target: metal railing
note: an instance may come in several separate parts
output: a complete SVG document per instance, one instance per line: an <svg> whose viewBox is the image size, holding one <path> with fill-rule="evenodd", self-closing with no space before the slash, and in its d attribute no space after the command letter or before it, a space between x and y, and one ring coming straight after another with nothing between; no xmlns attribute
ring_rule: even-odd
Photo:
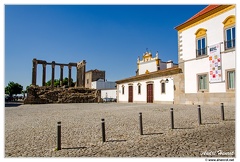
<svg viewBox="0 0 240 162"><path fill-rule="evenodd" d="M198 49L196 50L196 54L197 58L199 56L207 55L207 48L205 47L206 48Z"/></svg>
<svg viewBox="0 0 240 162"><path fill-rule="evenodd" d="M231 39L233 40L224 41L224 44L225 50L233 48L235 48L235 39Z"/></svg>

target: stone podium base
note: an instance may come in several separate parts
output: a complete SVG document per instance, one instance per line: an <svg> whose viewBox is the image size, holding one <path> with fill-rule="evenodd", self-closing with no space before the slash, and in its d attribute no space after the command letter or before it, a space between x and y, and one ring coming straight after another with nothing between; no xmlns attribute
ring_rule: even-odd
<svg viewBox="0 0 240 162"><path fill-rule="evenodd" d="M53 88L46 86L41 87L35 86L30 86L28 90L28 94L26 99L24 100L24 104L39 104L58 103L93 103L100 102L101 94L99 90L94 89L82 88L78 87L64 88L63 87L51 89Z"/></svg>

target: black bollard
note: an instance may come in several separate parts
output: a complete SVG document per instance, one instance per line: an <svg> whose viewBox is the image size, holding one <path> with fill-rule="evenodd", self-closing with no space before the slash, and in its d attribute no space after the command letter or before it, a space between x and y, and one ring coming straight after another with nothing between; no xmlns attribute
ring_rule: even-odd
<svg viewBox="0 0 240 162"><path fill-rule="evenodd" d="M171 129L174 129L174 121L173 108L170 108L171 122Z"/></svg>
<svg viewBox="0 0 240 162"><path fill-rule="evenodd" d="M61 122L57 122L57 150L61 150Z"/></svg>
<svg viewBox="0 0 240 162"><path fill-rule="evenodd" d="M198 107L198 122L200 126L202 124L201 117L201 108L199 104Z"/></svg>
<svg viewBox="0 0 240 162"><path fill-rule="evenodd" d="M139 117L140 129L140 135L143 135L143 131L142 118L142 113L139 113Z"/></svg>
<svg viewBox="0 0 240 162"><path fill-rule="evenodd" d="M106 142L105 131L105 123L104 119L101 119L102 127L102 141L105 142Z"/></svg>
<svg viewBox="0 0 240 162"><path fill-rule="evenodd" d="M221 114L222 120L225 120L224 113L224 105L225 104L221 103Z"/></svg>

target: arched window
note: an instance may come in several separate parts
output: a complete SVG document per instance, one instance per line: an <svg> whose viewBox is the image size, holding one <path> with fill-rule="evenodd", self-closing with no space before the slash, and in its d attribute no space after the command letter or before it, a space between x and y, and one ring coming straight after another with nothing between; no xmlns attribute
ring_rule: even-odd
<svg viewBox="0 0 240 162"><path fill-rule="evenodd" d="M224 26L224 44L225 50L226 50L230 49L235 48L235 17L234 15L230 15L232 16L228 16L223 22Z"/></svg>
<svg viewBox="0 0 240 162"><path fill-rule="evenodd" d="M124 95L124 90L125 86L123 84L122 86L122 95Z"/></svg>
<svg viewBox="0 0 240 162"><path fill-rule="evenodd" d="M195 33L196 37L196 57L203 56L203 55L207 55L207 36L206 32L207 30L203 28L198 29Z"/></svg>
<svg viewBox="0 0 240 162"><path fill-rule="evenodd" d="M141 95L141 83L139 83L137 84L138 88L138 94Z"/></svg>

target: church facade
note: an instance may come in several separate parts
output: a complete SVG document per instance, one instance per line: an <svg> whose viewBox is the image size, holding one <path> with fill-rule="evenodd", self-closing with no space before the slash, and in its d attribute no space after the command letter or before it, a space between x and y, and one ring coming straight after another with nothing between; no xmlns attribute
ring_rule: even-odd
<svg viewBox="0 0 240 162"><path fill-rule="evenodd" d="M171 61L165 62L158 58L158 52L154 58L150 52L144 52L143 56L141 61L138 57L137 64L138 67L136 76L116 81L117 85L117 102L140 103L174 103L174 90L175 92L174 83L174 76L180 73L181 69L178 68L177 64L175 64Z"/></svg>

